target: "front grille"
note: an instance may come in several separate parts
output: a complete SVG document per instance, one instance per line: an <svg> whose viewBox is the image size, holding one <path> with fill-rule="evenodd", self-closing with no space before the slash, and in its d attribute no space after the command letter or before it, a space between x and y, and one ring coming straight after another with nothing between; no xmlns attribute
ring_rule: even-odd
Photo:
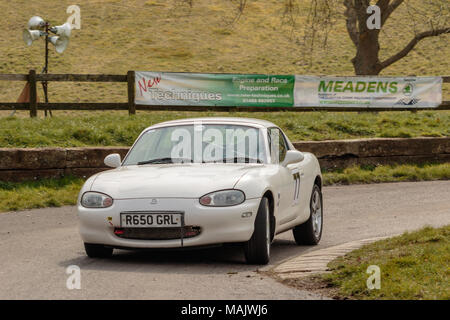
<svg viewBox="0 0 450 320"><path fill-rule="evenodd" d="M184 239L194 237L200 234L201 228L197 226L186 226L182 228L178 227L156 228L115 228L114 232L117 237L129 239L150 240L168 240L181 239L181 233Z"/></svg>

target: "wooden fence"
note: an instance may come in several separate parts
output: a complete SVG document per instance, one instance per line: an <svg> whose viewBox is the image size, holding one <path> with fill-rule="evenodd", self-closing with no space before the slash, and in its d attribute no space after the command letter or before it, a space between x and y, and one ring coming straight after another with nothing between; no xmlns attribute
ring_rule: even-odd
<svg viewBox="0 0 450 320"><path fill-rule="evenodd" d="M130 71L125 75L89 74L36 74L36 70L30 70L28 74L0 74L0 80L9 81L28 81L30 88L30 97L29 102L25 103L13 102L0 102L0 110L29 110L31 117L37 117L37 110L128 110L130 115L136 114L136 110L167 110L190 111L203 111L207 110L224 111L282 111L321 111L325 110L337 112L344 111L344 112L377 111L403 111L428 110L450 110L450 101L445 101L437 108L419 108L397 107L387 108L341 107L328 107L324 106L312 107L247 107L225 106L171 106L163 105L159 106L141 105L135 103L135 75L134 71ZM104 103L89 102L83 103L75 102L59 103L43 103L37 102L37 82L126 82L128 88L127 92L128 98L128 103L116 103L118 102ZM443 76L443 83L450 83L450 76Z"/></svg>

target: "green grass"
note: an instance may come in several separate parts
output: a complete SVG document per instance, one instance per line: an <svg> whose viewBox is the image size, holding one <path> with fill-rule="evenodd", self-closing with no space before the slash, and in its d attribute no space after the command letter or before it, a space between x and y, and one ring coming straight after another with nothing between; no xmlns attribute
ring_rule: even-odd
<svg viewBox="0 0 450 320"><path fill-rule="evenodd" d="M130 146L144 128L159 122L173 119L203 116L223 116L252 117L269 120L280 126L285 131L292 141L309 140L346 139L384 137L450 136L450 111L435 112L427 111L414 113L410 112L355 113L309 112L276 112L272 113L254 112L233 112L229 113L209 112L140 112L135 116L129 117L126 112L99 112L78 112L75 117L73 112L57 112L53 118L38 118L32 119L19 116L0 118L0 147L35 147L58 146L62 147L81 146Z"/></svg>
<svg viewBox="0 0 450 320"><path fill-rule="evenodd" d="M60 179L46 179L35 181L18 183L4 182L0 181L0 211L14 211L26 209L31 209L49 207L58 207L66 205L75 205L78 193L85 180L73 177L65 177Z"/></svg>
<svg viewBox="0 0 450 320"><path fill-rule="evenodd" d="M72 205L76 204L77 196L80 189L85 180L74 177L65 177L61 179L45 179L37 181L16 183L8 182L0 182L0 212L49 207L57 207L65 205ZM413 165L389 166L380 166L375 168L365 167L353 167L339 171L329 172L323 172L324 185L339 184L370 183L404 181L414 181L431 180L450 179L450 163L445 164Z"/></svg>
<svg viewBox="0 0 450 320"><path fill-rule="evenodd" d="M400 165L361 166L355 166L347 168L323 173L324 181L324 185L339 184L356 184L388 182L415 181L440 180L446 180L450 179L450 163L444 163L442 164L434 164L414 165L410 164Z"/></svg>
<svg viewBox="0 0 450 320"><path fill-rule="evenodd" d="M414 232L406 233L400 236L376 242L365 246L333 261L328 265L332 273L323 275L322 279L332 288L337 288L339 297L357 299L450 299L450 225L441 228L435 229L430 227ZM366 285L366 281L369 276L366 272L369 265L376 265L380 268L381 274L380 289L369 290Z"/></svg>

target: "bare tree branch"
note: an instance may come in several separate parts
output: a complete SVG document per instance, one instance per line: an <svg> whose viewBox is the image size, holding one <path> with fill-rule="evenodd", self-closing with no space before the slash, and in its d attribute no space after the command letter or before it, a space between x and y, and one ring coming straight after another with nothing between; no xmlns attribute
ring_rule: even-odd
<svg viewBox="0 0 450 320"><path fill-rule="evenodd" d="M391 0L380 0L375 4L383 10L384 9L386 9L389 4Z"/></svg>
<svg viewBox="0 0 450 320"><path fill-rule="evenodd" d="M346 10L344 14L346 18L346 26L349 36L356 47L358 44L359 36L357 26L357 17L355 9L353 5L353 1L351 0L344 0L344 5L346 8Z"/></svg>
<svg viewBox="0 0 450 320"><path fill-rule="evenodd" d="M383 62L378 58L381 49L379 37L382 31L388 36L386 28L372 29L367 25L368 17L367 8L375 3L381 10L381 26L383 27L388 20L392 18L392 13L404 3L408 4L407 0L310 0L310 6L306 23L310 27L305 30L303 43L309 47L310 64L312 61L312 53L316 37L328 34L329 23L335 17L342 17L341 13L330 9L337 6L337 1L345 7L344 15L347 32L356 50L356 54L351 60L356 74L373 75L379 74L381 70L385 68L406 56L422 39L443 34L450 33L448 25L449 11L449 0L423 0L424 6L407 7L408 21L412 21L414 34L413 39L401 50ZM399 36L398 27L391 29L395 36ZM292 4L294 0L283 0L288 4ZM400 28L405 28L402 20Z"/></svg>
<svg viewBox="0 0 450 320"><path fill-rule="evenodd" d="M359 35L361 37L365 32L369 31L366 24L367 16L366 10L367 8L370 4L370 0L354 0L350 2L353 2L352 6L357 18Z"/></svg>
<svg viewBox="0 0 450 320"><path fill-rule="evenodd" d="M416 46L418 42L425 38L429 37L438 36L442 34L445 34L450 33L450 27L445 28L426 31L418 34L401 50L397 53L384 61L381 64L381 68L383 69L387 67L396 62L404 57Z"/></svg>
<svg viewBox="0 0 450 320"><path fill-rule="evenodd" d="M232 25L239 21L243 13L247 3L247 0L239 0L237 1L231 0L231 2L238 2L237 5L237 13L233 20L230 23L230 25Z"/></svg>
<svg viewBox="0 0 450 320"><path fill-rule="evenodd" d="M382 16L383 14L383 13L387 12L389 5L391 1L392 0L377 0L379 1L375 4L380 8L381 14Z"/></svg>
<svg viewBox="0 0 450 320"><path fill-rule="evenodd" d="M382 13L381 16L381 25L383 26L388 18L389 18L393 11L405 1L403 0L393 0L393 2L388 5L386 9L383 10L380 6L380 8ZM384 0L380 0L379 2L383 1ZM390 2L389 0L388 2Z"/></svg>
<svg viewBox="0 0 450 320"><path fill-rule="evenodd" d="M282 21L282 23L285 23L291 27L291 38L292 38L294 31L296 27L296 18L299 13L299 9L297 1L293 0L285 0L284 5L284 11Z"/></svg>

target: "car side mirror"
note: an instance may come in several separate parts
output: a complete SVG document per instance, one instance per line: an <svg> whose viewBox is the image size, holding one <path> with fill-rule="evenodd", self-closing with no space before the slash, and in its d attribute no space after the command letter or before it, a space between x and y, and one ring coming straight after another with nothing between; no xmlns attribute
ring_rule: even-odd
<svg viewBox="0 0 450 320"><path fill-rule="evenodd" d="M285 159L284 160L281 164L282 166L286 166L290 164L299 162L303 161L304 157L303 153L297 150L288 150L286 153Z"/></svg>
<svg viewBox="0 0 450 320"><path fill-rule="evenodd" d="M121 157L119 154L115 153L113 154L111 154L105 157L104 161L105 165L109 167L116 168L121 166Z"/></svg>

